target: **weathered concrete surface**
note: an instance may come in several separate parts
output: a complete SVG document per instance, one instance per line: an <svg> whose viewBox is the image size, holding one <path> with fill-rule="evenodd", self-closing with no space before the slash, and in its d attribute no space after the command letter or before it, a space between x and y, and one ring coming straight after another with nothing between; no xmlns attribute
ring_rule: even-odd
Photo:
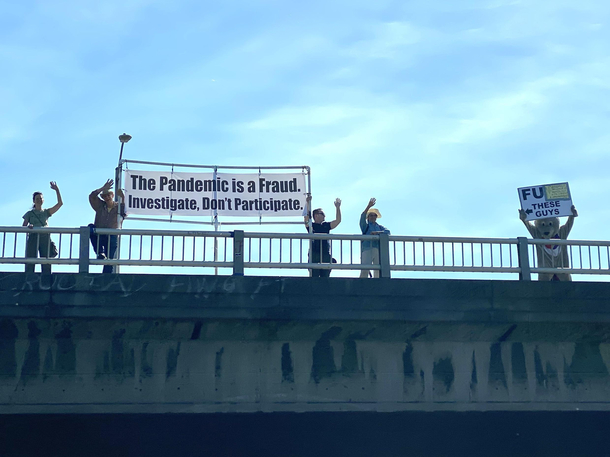
<svg viewBox="0 0 610 457"><path fill-rule="evenodd" d="M610 410L610 283L549 283L505 281L387 280L128 275L87 275L57 274L52 276L0 273L0 413L201 412L297 411L508 410Z"/></svg>

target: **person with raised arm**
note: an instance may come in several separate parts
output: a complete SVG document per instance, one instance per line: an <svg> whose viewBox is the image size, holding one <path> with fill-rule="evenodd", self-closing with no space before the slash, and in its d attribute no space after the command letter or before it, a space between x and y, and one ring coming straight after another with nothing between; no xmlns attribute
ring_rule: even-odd
<svg viewBox="0 0 610 457"><path fill-rule="evenodd" d="M55 181L50 181L50 188L56 191L57 202L53 207L43 210L44 197L42 192L34 192L33 197L33 207L23 215L23 225L30 228L37 227L48 227L48 219L62 207L63 202L59 188ZM35 258L39 256L48 258L51 243L50 234L38 233L40 234L28 234L26 244L26 257L31 258ZM47 274L51 273L51 264L42 264L41 269L42 273ZM34 272L35 264L26 264L25 268L25 272Z"/></svg>
<svg viewBox="0 0 610 457"><path fill-rule="evenodd" d="M519 217L533 238L538 239L548 239L550 243L544 245L536 244L537 260L537 266L540 268L551 268L566 269L570 268L569 257L569 246L563 245L557 245L552 243L552 239L567 239L578 213L574 205L571 205L571 214L564 225L560 227L560 219L557 217L538 219L532 223L527 220L527 213L522 209L519 210ZM561 273L538 273L538 281L571 281L571 275L567 273Z"/></svg>
<svg viewBox="0 0 610 457"><path fill-rule="evenodd" d="M105 234L101 235L97 234L96 229L100 228L117 229L121 228L122 224L122 220L125 216L123 203L119 206L114 200L114 194L111 189L114 183L113 179L108 179L106 183L101 187L91 192L89 196L89 201L91 206L95 212L95 217L94 224L89 224L90 232L90 240L98 259L115 259L118 242L118 236ZM102 273L114 273L114 266L111 265L104 265ZM124 201L124 195L121 189L117 189L117 195Z"/></svg>
<svg viewBox="0 0 610 457"><path fill-rule="evenodd" d="M341 201L338 197L334 203L336 210L335 220L331 222L325 222L325 214L322 208L317 208L311 212L311 194L306 197L306 213L304 217L304 221L307 231L311 233L320 233L329 234L330 230L336 228L341 222ZM334 263L331 253L331 248L329 240L313 240L309 259L310 263L325 263L329 264ZM311 269L310 272L311 277L329 277L332 269ZM310 221L313 215L313 222Z"/></svg>
<svg viewBox="0 0 610 457"><path fill-rule="evenodd" d="M382 217L378 209L373 208L376 202L376 198L371 198L365 209L362 213L360 219L360 227L363 235L378 235L382 233L390 234L390 231L383 226L377 223L377 219ZM363 265L380 264L379 251L379 240L363 240L361 243L361 262ZM360 278L365 278L369 276L369 270L362 269ZM379 278L379 270L373 270L373 277Z"/></svg>

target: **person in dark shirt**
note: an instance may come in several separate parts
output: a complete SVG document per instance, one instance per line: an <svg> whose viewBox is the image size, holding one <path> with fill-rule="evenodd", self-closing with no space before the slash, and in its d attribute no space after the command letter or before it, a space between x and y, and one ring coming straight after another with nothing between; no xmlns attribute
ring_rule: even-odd
<svg viewBox="0 0 610 457"><path fill-rule="evenodd" d="M341 221L341 201L338 197L334 202L336 209L336 214L335 219L331 222L325 222L325 212L320 208L315 209L311 214L311 196L307 196L306 212L304 219L305 225L308 232L313 233L328 234L333 229L339 225ZM311 244L311 250L309 258L311 263L332 263L332 259L329 240L313 240ZM329 277L332 269L310 269L311 277ZM313 222L309 221L313 215Z"/></svg>

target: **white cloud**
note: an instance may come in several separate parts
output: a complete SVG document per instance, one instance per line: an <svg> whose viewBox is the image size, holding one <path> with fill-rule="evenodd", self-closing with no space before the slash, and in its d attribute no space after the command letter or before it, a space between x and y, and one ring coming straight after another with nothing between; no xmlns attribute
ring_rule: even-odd
<svg viewBox="0 0 610 457"><path fill-rule="evenodd" d="M328 105L326 106L284 107L274 112L270 115L262 119L247 123L243 126L246 128L260 130L276 130L316 126L329 126L346 120L360 117L364 115L365 110L348 106L334 105Z"/></svg>
<svg viewBox="0 0 610 457"><path fill-rule="evenodd" d="M348 52L353 55L360 58L377 59L375 58L392 59L404 52L404 48L414 45L429 37L430 31L424 30L406 22L387 22L376 24L369 29L369 33L373 36L370 39L359 41L350 48Z"/></svg>

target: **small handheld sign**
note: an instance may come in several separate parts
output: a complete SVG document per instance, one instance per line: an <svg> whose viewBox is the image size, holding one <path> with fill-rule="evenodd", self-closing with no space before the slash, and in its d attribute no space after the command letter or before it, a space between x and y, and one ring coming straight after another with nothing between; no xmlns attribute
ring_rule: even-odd
<svg viewBox="0 0 610 457"><path fill-rule="evenodd" d="M542 185L518 188L518 192L522 209L527 213L527 221L552 217L572 216L571 206L573 205L568 183L563 183L548 184Z"/></svg>

